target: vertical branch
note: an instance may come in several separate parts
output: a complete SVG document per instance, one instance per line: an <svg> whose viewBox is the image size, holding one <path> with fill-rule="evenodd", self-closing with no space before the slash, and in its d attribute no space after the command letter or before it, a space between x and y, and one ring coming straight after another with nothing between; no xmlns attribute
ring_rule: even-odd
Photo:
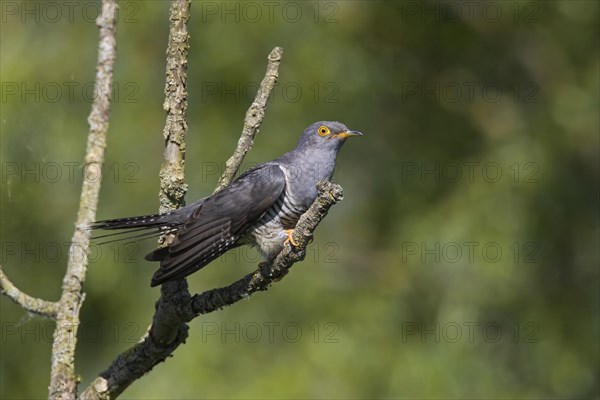
<svg viewBox="0 0 600 400"><path fill-rule="evenodd" d="M163 213L172 211L182 206L187 187L184 181L185 175L185 137L187 130L187 92L186 88L187 80L187 69L189 45L189 36L187 28L191 4L191 0L173 0L170 9L170 28L167 52L167 59L164 108L167 114L163 135L165 139L164 161L160 171L160 183L161 187L159 195L160 207L158 212ZM172 342L180 331L183 322L173 310L175 299L179 296L190 297L186 280L183 279L161 285L161 297L157 303L155 316L150 331L150 335L156 342L166 346ZM168 235L160 239L161 245L166 246L172 239L173 235Z"/></svg>
<svg viewBox="0 0 600 400"><path fill-rule="evenodd" d="M69 261L63 281L62 290L56 317L56 328L52 347L51 376L49 399L75 399L78 379L74 371L74 363L77 331L79 323L79 312L84 299L82 287L86 274L90 235L90 231L84 227L95 220L99 192L101 183L99 179L83 179L76 229L73 236L69 253ZM102 0L102 12L97 21L100 29L95 87L95 98L88 121L90 127L85 158L85 166L94 165L99 172L103 164L110 107L110 99L112 88L113 69L116 51L116 20L117 4L115 0Z"/></svg>
<svg viewBox="0 0 600 400"><path fill-rule="evenodd" d="M187 71L187 61L189 46L189 38L187 26L191 4L190 0L173 0L170 9L170 28L167 52L167 57L165 91L165 99L163 107L167 113L166 121L163 134L165 141L164 161L160 171L159 213L165 213L179 208L183 203L187 187L184 181L185 159L185 135L187 131L186 113L187 109L187 93L186 89Z"/></svg>

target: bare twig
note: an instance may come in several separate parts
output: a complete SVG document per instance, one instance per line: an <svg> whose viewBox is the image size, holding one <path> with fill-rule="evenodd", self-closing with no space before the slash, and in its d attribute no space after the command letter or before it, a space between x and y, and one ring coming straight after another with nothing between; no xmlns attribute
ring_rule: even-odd
<svg viewBox="0 0 600 400"><path fill-rule="evenodd" d="M97 179L85 179L83 182L76 228L71 242L69 262L62 286L62 293L56 316L56 326L52 348L51 379L49 393L50 399L76 399L78 379L74 371L74 362L79 314L84 298L82 287L85 278L87 266L87 254L89 249L90 231L84 228L95 219L101 181ZM94 165L103 166L110 107L110 99L112 88L113 69L116 53L116 24L117 4L115 0L103 0L101 13L96 24L100 27L94 101L88 120L90 127L85 158L85 166Z"/></svg>
<svg viewBox="0 0 600 400"><path fill-rule="evenodd" d="M236 148L232 156L227 160L224 172L220 178L214 192L218 192L231 183L239 168L247 152L252 148L254 137L258 132L264 116L268 99L278 78L278 72L283 52L282 47L275 47L268 56L268 61L266 73L261 83L254 101L246 113L243 129Z"/></svg>
<svg viewBox="0 0 600 400"><path fill-rule="evenodd" d="M13 301L24 309L32 313L51 318L55 318L58 310L58 303L44 300L30 296L18 289L7 277L2 270L2 266L0 266L0 292L8 297Z"/></svg>

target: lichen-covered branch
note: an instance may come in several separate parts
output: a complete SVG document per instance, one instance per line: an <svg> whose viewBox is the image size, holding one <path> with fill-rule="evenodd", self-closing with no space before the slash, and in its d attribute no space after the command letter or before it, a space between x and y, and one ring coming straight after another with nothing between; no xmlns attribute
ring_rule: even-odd
<svg viewBox="0 0 600 400"><path fill-rule="evenodd" d="M95 219L101 181L96 179L85 179L83 182L76 228L71 243L69 261L62 285L62 293L56 315L56 326L52 348L51 377L49 395L50 399L74 399L77 395L77 385L78 379L74 371L74 364L79 314L84 298L82 287L86 274L90 235L90 230L85 227ZM95 83L95 95L88 121L90 127L84 161L86 166L92 165L103 166L106 143L113 78L113 70L116 53L116 26L117 4L115 0L103 0L101 14L97 21L100 31L99 35L98 56Z"/></svg>
<svg viewBox="0 0 600 400"><path fill-rule="evenodd" d="M186 87L189 44L189 36L187 28L191 4L191 0L173 0L170 9L170 26L167 52L167 57L165 91L165 99L163 106L167 114L163 134L165 141L164 159L160 172L159 213L165 213L175 210L183 204L185 195L187 191L187 186L184 181L185 173L185 137L187 130L186 114L187 110L187 91Z"/></svg>
<svg viewBox="0 0 600 400"><path fill-rule="evenodd" d="M224 172L220 178L214 192L218 192L231 183L248 151L252 148L255 135L257 134L264 117L268 99L278 78L279 67L284 50L280 47L275 47L268 56L267 70L256 95L255 99L247 111L245 116L243 129L236 148L232 156L227 160Z"/></svg>
<svg viewBox="0 0 600 400"><path fill-rule="evenodd" d="M190 14L191 0L173 0L170 9L170 27L167 54L167 61L165 91L165 101L163 106L167 113L166 122L163 133L165 140L164 161L160 172L161 190L159 196L160 204L159 213L172 211L184 205L184 198L187 188L185 181L185 138L187 131L187 69L189 46L189 35L187 29L187 24ZM146 371L162 360L181 343L187 338L187 327L173 310L174 299L172 295L179 294L189 296L186 279L175 281L161 285L161 296L156 304L156 311L146 340L148 345L161 359L153 361L147 357L145 361L149 367ZM167 235L160 240L162 246L168 245L172 239L172 235Z"/></svg>
<svg viewBox="0 0 600 400"><path fill-rule="evenodd" d="M58 310L58 303L44 300L30 296L18 289L7 277L2 270L2 266L0 264L0 292L8 297L17 304L27 311L32 313L51 318L55 318Z"/></svg>
<svg viewBox="0 0 600 400"><path fill-rule="evenodd" d="M170 27L168 44L164 108L167 112L166 123L163 133L165 140L164 161L160 172L161 190L159 196L160 204L159 213L172 211L184 205L184 198L187 188L185 181L185 138L187 131L187 69L189 45L189 35L187 29L191 4L191 0L173 0L170 9ZM162 360L187 337L187 327L174 310L178 295L190 297L185 278L177 281L167 282L161 286L161 296L156 304L156 311L146 341L162 359L155 361L147 360L151 367ZM162 246L168 246L174 235L168 235L159 239Z"/></svg>

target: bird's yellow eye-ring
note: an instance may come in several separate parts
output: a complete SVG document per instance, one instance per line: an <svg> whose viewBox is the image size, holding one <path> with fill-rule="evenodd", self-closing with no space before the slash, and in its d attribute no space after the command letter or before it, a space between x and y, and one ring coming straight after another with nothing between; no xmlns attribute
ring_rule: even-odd
<svg viewBox="0 0 600 400"><path fill-rule="evenodd" d="M321 136L326 136L330 134L330 129L326 126L323 125L318 128L318 134Z"/></svg>

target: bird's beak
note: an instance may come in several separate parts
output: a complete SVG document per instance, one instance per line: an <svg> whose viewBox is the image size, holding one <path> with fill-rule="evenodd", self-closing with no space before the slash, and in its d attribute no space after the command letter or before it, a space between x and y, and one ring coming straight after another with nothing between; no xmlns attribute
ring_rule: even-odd
<svg viewBox="0 0 600 400"><path fill-rule="evenodd" d="M352 136L363 136L363 133L359 132L361 131L352 130L348 130L335 135L341 138L346 138Z"/></svg>

